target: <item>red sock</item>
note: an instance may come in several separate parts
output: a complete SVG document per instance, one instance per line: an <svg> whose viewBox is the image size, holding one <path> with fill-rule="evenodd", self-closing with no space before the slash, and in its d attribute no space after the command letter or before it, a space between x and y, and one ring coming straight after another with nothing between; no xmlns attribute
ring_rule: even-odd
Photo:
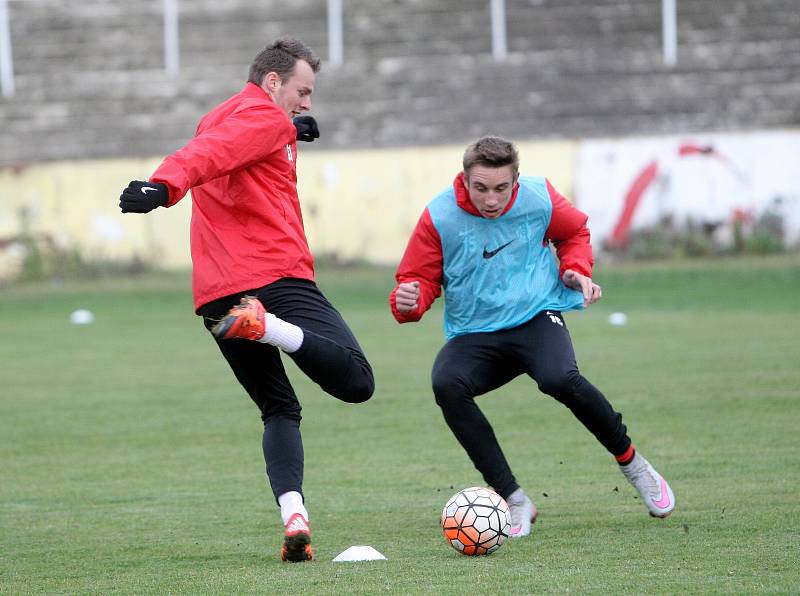
<svg viewBox="0 0 800 596"><path fill-rule="evenodd" d="M623 466L627 465L631 462L635 455L635 447L631 444L625 452L619 455L614 456L616 460L619 464Z"/></svg>

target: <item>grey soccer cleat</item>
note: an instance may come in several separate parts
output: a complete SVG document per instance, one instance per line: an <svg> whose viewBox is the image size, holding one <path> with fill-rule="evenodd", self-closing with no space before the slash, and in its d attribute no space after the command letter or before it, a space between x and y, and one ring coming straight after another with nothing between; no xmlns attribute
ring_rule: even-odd
<svg viewBox="0 0 800 596"><path fill-rule="evenodd" d="M510 495L507 501L511 515L511 526L509 532L509 537L514 538L518 538L526 536L531 533L531 527L538 515L537 508L530 498L520 488Z"/></svg>
<svg viewBox="0 0 800 596"><path fill-rule="evenodd" d="M665 480L652 466L646 459L637 452L631 462L625 466L619 466L622 472L639 493L651 516L661 518L666 518L671 514L675 506L675 500L673 492Z"/></svg>

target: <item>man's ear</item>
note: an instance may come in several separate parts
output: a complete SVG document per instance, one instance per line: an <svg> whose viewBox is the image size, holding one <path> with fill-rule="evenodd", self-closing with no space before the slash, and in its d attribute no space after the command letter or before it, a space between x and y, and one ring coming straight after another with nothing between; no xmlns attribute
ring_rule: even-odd
<svg viewBox="0 0 800 596"><path fill-rule="evenodd" d="M269 94L273 93L279 89L281 85L282 81L280 76L274 71L269 71L264 77L262 81L262 88Z"/></svg>

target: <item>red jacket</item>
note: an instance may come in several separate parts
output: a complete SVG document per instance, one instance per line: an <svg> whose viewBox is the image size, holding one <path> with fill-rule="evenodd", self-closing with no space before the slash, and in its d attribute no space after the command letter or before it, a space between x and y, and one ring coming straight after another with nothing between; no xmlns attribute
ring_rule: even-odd
<svg viewBox="0 0 800 596"><path fill-rule="evenodd" d="M390 293L389 302L393 315L399 323L418 321L441 294L443 263L441 240L427 208L421 214L396 272L396 283L416 281L420 283L418 307L403 313L397 309L395 300L397 287ZM591 278L594 261L590 241L590 233L586 225L588 216L576 208L553 187L550 182L546 181L548 193L552 204L552 215L544 237L554 245L559 262L559 276L569 268ZM457 204L460 208L477 217L482 217L471 200L461 172L456 177L453 184ZM509 211L515 203L519 186L515 185L512 197L503 213Z"/></svg>
<svg viewBox="0 0 800 596"><path fill-rule="evenodd" d="M190 233L193 268L193 292L195 309L217 298L262 286L286 277L314 280L313 261L305 235L296 186L296 129L285 111L276 105L262 88L249 82L243 90L209 112L199 123L195 136L186 146L164 159L149 180L167 184L170 198L167 207L174 205L192 188L192 213Z"/></svg>

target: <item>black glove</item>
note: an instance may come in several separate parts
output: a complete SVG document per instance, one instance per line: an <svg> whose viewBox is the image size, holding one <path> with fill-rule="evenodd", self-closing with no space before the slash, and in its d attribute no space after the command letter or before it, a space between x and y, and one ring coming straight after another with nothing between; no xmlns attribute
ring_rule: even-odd
<svg viewBox="0 0 800 596"><path fill-rule="evenodd" d="M158 207L167 204L169 197L167 185L161 183L140 181L131 181L126 189L125 188L120 196L120 201L119 205L122 213L147 213Z"/></svg>
<svg viewBox="0 0 800 596"><path fill-rule="evenodd" d="M301 141L312 142L320 136L319 130L315 119L311 116L299 116L292 119L297 131L296 139Z"/></svg>

